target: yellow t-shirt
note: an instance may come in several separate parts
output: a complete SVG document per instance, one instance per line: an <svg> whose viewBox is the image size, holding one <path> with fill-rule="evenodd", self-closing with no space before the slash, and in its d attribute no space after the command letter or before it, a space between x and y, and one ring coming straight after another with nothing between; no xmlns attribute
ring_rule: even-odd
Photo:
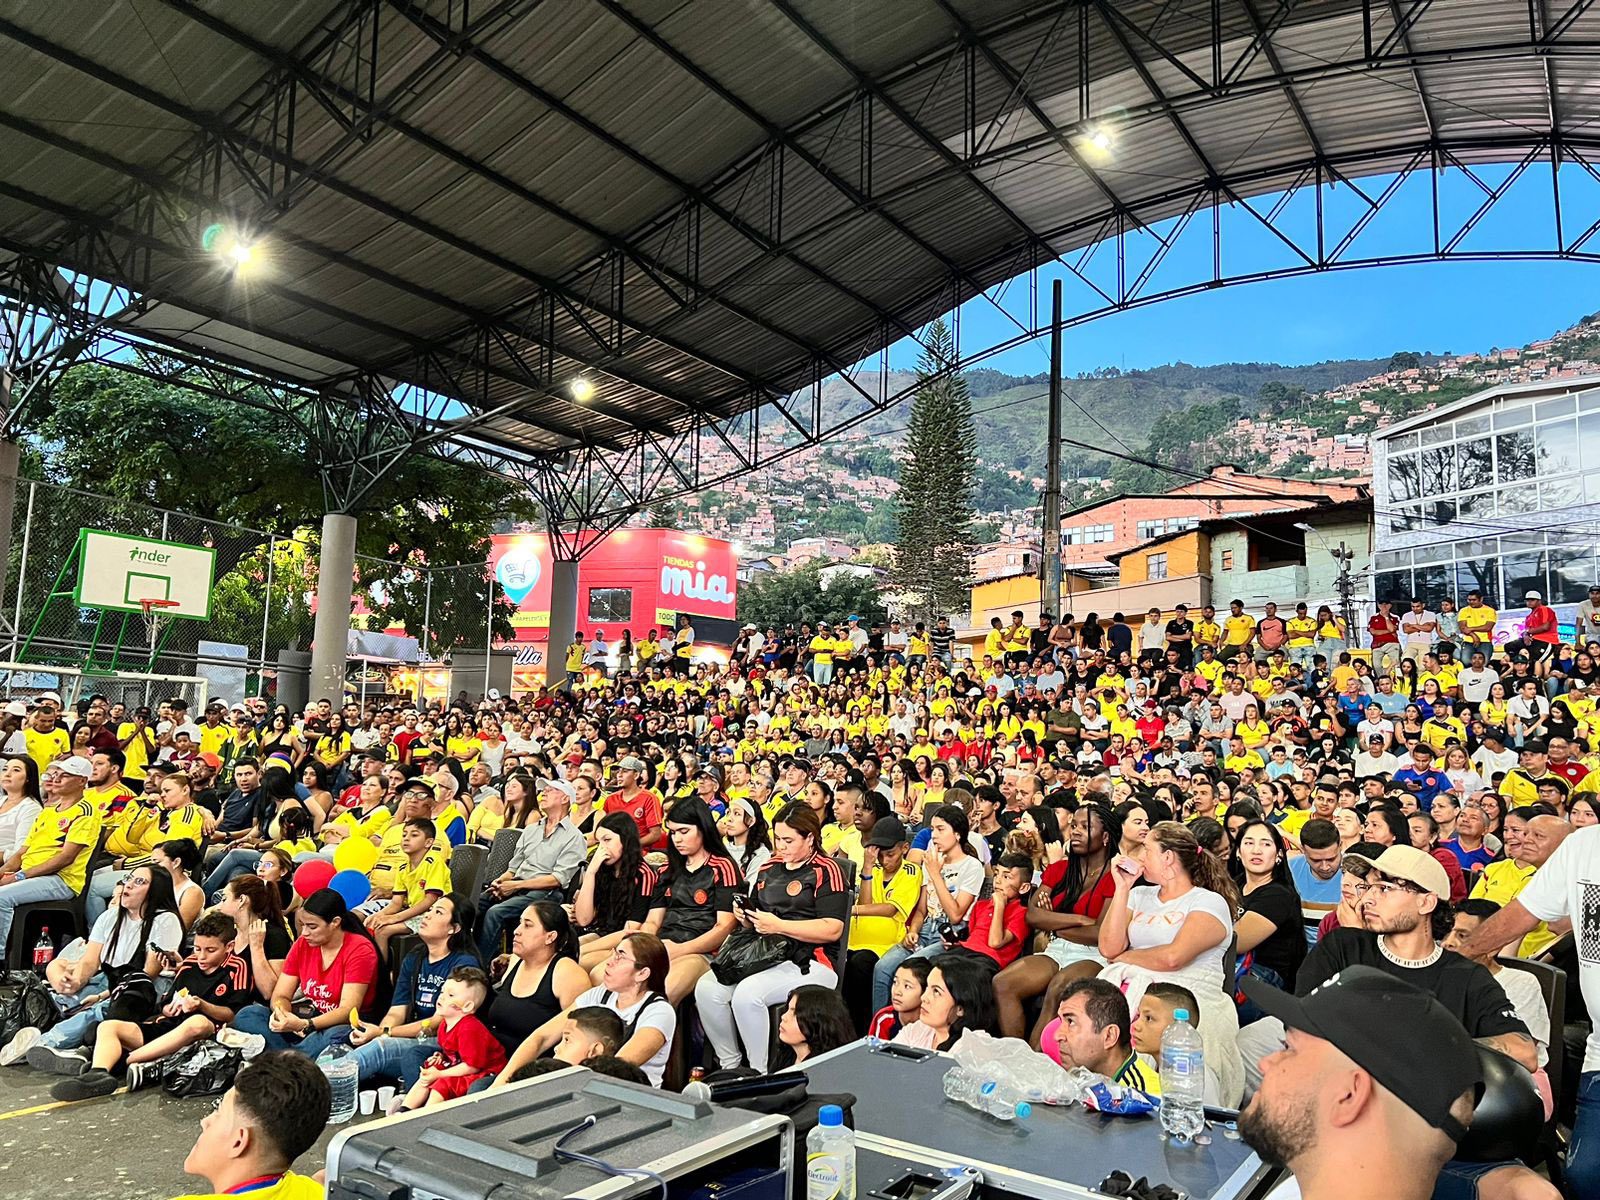
<svg viewBox="0 0 1600 1200"><path fill-rule="evenodd" d="M200 734L199 747L201 753L213 753L222 758L227 759L227 749L234 741L234 731L224 723L213 727L203 722L199 727Z"/></svg>
<svg viewBox="0 0 1600 1200"><path fill-rule="evenodd" d="M859 902L863 904L892 904L896 910L894 916L856 916L852 917L849 950L869 950L881 956L904 939L908 920L917 903L922 884L919 868L904 862L892 878L885 879L882 870L875 870L861 894Z"/></svg>
<svg viewBox="0 0 1600 1200"><path fill-rule="evenodd" d="M286 1172L280 1179L271 1185L253 1190L245 1194L252 1200L325 1200L326 1189L313 1178ZM237 1200L237 1196L224 1193L198 1193L179 1197L175 1200Z"/></svg>
<svg viewBox="0 0 1600 1200"><path fill-rule="evenodd" d="M133 791L120 782L108 788L85 788L84 798L94 804L101 817L106 817L111 807L121 799L123 806L134 797Z"/></svg>
<svg viewBox="0 0 1600 1200"><path fill-rule="evenodd" d="M23 730L28 754L36 762L41 776L51 763L71 750L71 739L67 731L58 725L48 731L40 731L30 728Z"/></svg>
<svg viewBox="0 0 1600 1200"><path fill-rule="evenodd" d="M363 837L370 840L380 839L393 820L393 815L387 807L380 805L365 816L358 815L355 809L346 809L322 827L322 837L325 844L328 831L337 828L350 830L350 836Z"/></svg>
<svg viewBox="0 0 1600 1200"><path fill-rule="evenodd" d="M351 750L351 740L348 733L340 732L319 737L316 742L315 752L318 759L325 765L330 767L339 761L340 757Z"/></svg>
<svg viewBox="0 0 1600 1200"><path fill-rule="evenodd" d="M1200 619L1194 622L1194 644L1198 646L1208 644L1214 646L1218 645L1221 637L1221 627L1217 622Z"/></svg>
<svg viewBox="0 0 1600 1200"><path fill-rule="evenodd" d="M1224 626L1226 633L1226 644L1230 646L1239 646L1244 644L1249 640L1255 629L1256 623L1255 619L1248 614L1242 614L1236 617L1231 615L1225 619Z"/></svg>
<svg viewBox="0 0 1600 1200"><path fill-rule="evenodd" d="M992 628L986 633L984 647L985 653L991 656L998 657L1005 651L1005 636L1003 630Z"/></svg>
<svg viewBox="0 0 1600 1200"><path fill-rule="evenodd" d="M1218 688L1220 680L1226 669L1221 661L1214 658L1209 661L1202 659L1195 664L1195 669L1211 686L1214 691Z"/></svg>
<svg viewBox="0 0 1600 1200"><path fill-rule="evenodd" d="M1229 754L1224 761L1224 768L1229 771L1240 771L1263 768L1265 764L1260 754L1252 750L1246 750L1244 754L1238 755Z"/></svg>
<svg viewBox="0 0 1600 1200"><path fill-rule="evenodd" d="M123 809L123 818L107 841L107 851L115 856L131 859L146 855L163 842L187 838L202 846L205 812L191 802L178 809L155 808L151 809L129 805Z"/></svg>
<svg viewBox="0 0 1600 1200"><path fill-rule="evenodd" d="M575 642L568 648L565 659L565 669L569 672L582 672L585 648L582 642Z"/></svg>
<svg viewBox="0 0 1600 1200"><path fill-rule="evenodd" d="M130 739L123 752L125 757L124 778L139 781L143 781L146 766L150 760L150 752L143 738L134 737L136 722L124 722L116 729L119 740ZM153 745L155 734L147 725L146 729Z"/></svg>
<svg viewBox="0 0 1600 1200"><path fill-rule="evenodd" d="M445 752L447 757L454 758L468 768L476 764L480 757L482 745L477 737L452 735L445 738Z"/></svg>
<svg viewBox="0 0 1600 1200"><path fill-rule="evenodd" d="M1317 629L1316 620L1311 617L1293 617L1286 620L1287 645L1293 647L1308 647L1314 644Z"/></svg>
<svg viewBox="0 0 1600 1200"><path fill-rule="evenodd" d="M444 857L435 848L427 851L415 867L408 862L395 872L393 890L396 897L403 896L407 907L412 907L422 903L429 891L447 894L451 891L450 869Z"/></svg>
<svg viewBox="0 0 1600 1200"><path fill-rule="evenodd" d="M1486 604L1476 608L1469 605L1458 610L1458 627L1461 640L1467 644L1488 646L1492 641L1492 633L1498 618L1497 611Z"/></svg>
<svg viewBox="0 0 1600 1200"><path fill-rule="evenodd" d="M812 638L809 645L813 655L813 660L816 664L824 666L832 665L835 642L831 638L818 635Z"/></svg>
<svg viewBox="0 0 1600 1200"><path fill-rule="evenodd" d="M1470 898L1491 900L1503 907L1518 895L1536 873L1537 868L1520 864L1512 860L1505 860L1487 865L1470 893ZM1557 938L1542 921L1523 938L1517 950L1517 956L1525 958L1537 955Z"/></svg>
<svg viewBox="0 0 1600 1200"><path fill-rule="evenodd" d="M1298 838L1303 827L1313 816L1313 812L1310 808L1289 810L1278 823L1278 828L1283 832Z"/></svg>
<svg viewBox="0 0 1600 1200"><path fill-rule="evenodd" d="M25 873L55 857L68 843L82 846L83 850L57 875L76 894L83 890L88 862L98 841L102 822L92 803L81 799L64 810L51 806L42 810L36 818L24 843L21 866Z"/></svg>
<svg viewBox="0 0 1600 1200"><path fill-rule="evenodd" d="M659 654L660 646L658 641L645 638L636 644L636 655L642 668Z"/></svg>

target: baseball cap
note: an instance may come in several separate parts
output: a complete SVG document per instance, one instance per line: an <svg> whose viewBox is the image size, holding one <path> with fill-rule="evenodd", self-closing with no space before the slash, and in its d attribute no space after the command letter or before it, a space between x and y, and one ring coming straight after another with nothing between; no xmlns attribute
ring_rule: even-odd
<svg viewBox="0 0 1600 1200"><path fill-rule="evenodd" d="M585 761L584 755L578 751L574 751L565 756L564 760L566 763L580 765Z"/></svg>
<svg viewBox="0 0 1600 1200"><path fill-rule="evenodd" d="M553 778L548 778L541 781L539 788L540 793L550 790L555 790L561 793L571 802L575 801L577 797L575 786L567 781Z"/></svg>
<svg viewBox="0 0 1600 1200"><path fill-rule="evenodd" d="M92 765L89 759L79 756L72 756L55 764L62 773L88 780L92 773Z"/></svg>
<svg viewBox="0 0 1600 1200"><path fill-rule="evenodd" d="M413 788L420 788L434 794L438 788L435 782L431 777L419 775L408 780L400 787L401 794Z"/></svg>
<svg viewBox="0 0 1600 1200"><path fill-rule="evenodd" d="M1431 854L1409 846L1391 845L1375 858L1360 854L1346 853L1343 861L1360 863L1393 879L1404 880L1433 893L1447 903L1450 898L1450 881L1442 865Z"/></svg>
<svg viewBox="0 0 1600 1200"><path fill-rule="evenodd" d="M52 691L45 691L40 693L35 698L35 703L38 704L48 702L60 708L62 702L59 693Z"/></svg>
<svg viewBox="0 0 1600 1200"><path fill-rule="evenodd" d="M617 764L617 770L629 770L637 772L643 772L646 768L645 763L640 758L631 755L623 757Z"/></svg>
<svg viewBox="0 0 1600 1200"><path fill-rule="evenodd" d="M198 760L214 770L220 770L222 763L221 758L216 754L212 752L202 752L197 756Z"/></svg>
<svg viewBox="0 0 1600 1200"><path fill-rule="evenodd" d="M15 700L6 704L4 711L6 715L21 717L27 717L29 709L25 701Z"/></svg>
<svg viewBox="0 0 1600 1200"><path fill-rule="evenodd" d="M1542 600L1541 592L1530 590L1524 594L1524 599Z"/></svg>
<svg viewBox="0 0 1600 1200"><path fill-rule="evenodd" d="M890 815L878 819L863 841L863 846L872 846L882 848L890 848L907 841L907 834L903 822L896 816Z"/></svg>
<svg viewBox="0 0 1600 1200"><path fill-rule="evenodd" d="M1456 1099L1469 1090L1480 1096L1484 1080L1476 1048L1462 1024L1432 996L1376 968L1357 965L1342 969L1301 999L1247 975L1243 982L1244 993L1264 1011L1290 1027L1331 1043L1422 1119L1459 1143L1467 1131L1449 1112ZM1382 1020L1371 1019L1376 1012L1385 1014Z"/></svg>

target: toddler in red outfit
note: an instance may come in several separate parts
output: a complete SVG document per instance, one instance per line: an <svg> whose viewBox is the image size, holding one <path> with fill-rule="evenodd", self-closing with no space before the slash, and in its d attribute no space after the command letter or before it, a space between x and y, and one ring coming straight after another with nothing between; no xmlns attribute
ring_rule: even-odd
<svg viewBox="0 0 1600 1200"><path fill-rule="evenodd" d="M461 967L452 972L441 989L436 1007L438 1051L425 1062L418 1080L405 1097L400 1111L407 1111L464 1096L477 1080L498 1074L508 1062L504 1048L475 1014L487 1001L491 990L487 975L476 967Z"/></svg>

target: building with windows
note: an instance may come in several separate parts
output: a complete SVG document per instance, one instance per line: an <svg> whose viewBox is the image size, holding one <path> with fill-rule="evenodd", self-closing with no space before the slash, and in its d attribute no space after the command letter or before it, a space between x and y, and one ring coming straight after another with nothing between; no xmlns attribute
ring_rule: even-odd
<svg viewBox="0 0 1600 1200"><path fill-rule="evenodd" d="M1376 518L1373 596L1397 600L1419 595L1433 608L1446 595L1460 602L1475 589L1497 610L1519 610L1526 590L1536 590L1557 606L1582 601L1596 575L1596 532L1600 509L1600 376L1495 387L1397 423L1374 435L1374 502Z"/></svg>
<svg viewBox="0 0 1600 1200"><path fill-rule="evenodd" d="M1083 505L1065 514L1062 525L1062 557L1065 568L1107 565L1117 555L1152 539L1187 530L1208 519L1278 510L1292 504L1309 505L1341 503L1366 499L1366 486L1346 480L1299 481L1252 475L1225 464L1214 467L1206 478L1195 480L1162 493L1124 495Z"/></svg>

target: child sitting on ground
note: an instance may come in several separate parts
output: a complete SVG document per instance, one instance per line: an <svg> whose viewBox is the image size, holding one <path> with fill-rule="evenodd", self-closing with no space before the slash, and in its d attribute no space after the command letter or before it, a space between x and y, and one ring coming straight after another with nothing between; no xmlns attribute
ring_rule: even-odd
<svg viewBox="0 0 1600 1200"><path fill-rule="evenodd" d="M905 1026L918 1021L923 993L931 967L930 959L912 958L905 960L896 967L891 986L891 1003L873 1015L868 1024L866 1036L889 1041Z"/></svg>
<svg viewBox="0 0 1600 1200"><path fill-rule="evenodd" d="M215 910L200 917L193 929L193 951L178 967L171 998L155 1017L141 1022L111 1019L102 1021L96 1028L92 1064L83 1074L56 1083L51 1094L57 1100L75 1100L112 1094L121 1084L114 1071L126 1055L127 1088L131 1092L159 1079L159 1070L151 1071L161 1060L186 1045L210 1037L254 997L249 964L231 950L237 927L233 918Z"/></svg>
<svg viewBox="0 0 1600 1200"><path fill-rule="evenodd" d="M1154 982L1147 987L1131 1023L1131 1035L1134 1051L1149 1060L1153 1069L1144 1073L1151 1086L1147 1090L1153 1095L1160 1094L1159 1069L1162 1035L1176 1020L1175 1013L1180 1009L1187 1012L1187 1022L1197 1029L1199 1025L1198 1000L1188 988L1168 982Z"/></svg>
<svg viewBox="0 0 1600 1200"><path fill-rule="evenodd" d="M610 1009L596 1005L572 1009L561 1038L553 1053L556 1060L569 1065L587 1065L592 1059L615 1055L626 1038L626 1027L620 1016Z"/></svg>
<svg viewBox="0 0 1600 1200"><path fill-rule="evenodd" d="M448 977L439 994L435 1012L439 1050L423 1065L417 1083L405 1094L398 1111L408 1111L464 1096L477 1080L500 1073L508 1060L503 1046L476 1015L491 992L487 975L477 967L459 967Z"/></svg>

